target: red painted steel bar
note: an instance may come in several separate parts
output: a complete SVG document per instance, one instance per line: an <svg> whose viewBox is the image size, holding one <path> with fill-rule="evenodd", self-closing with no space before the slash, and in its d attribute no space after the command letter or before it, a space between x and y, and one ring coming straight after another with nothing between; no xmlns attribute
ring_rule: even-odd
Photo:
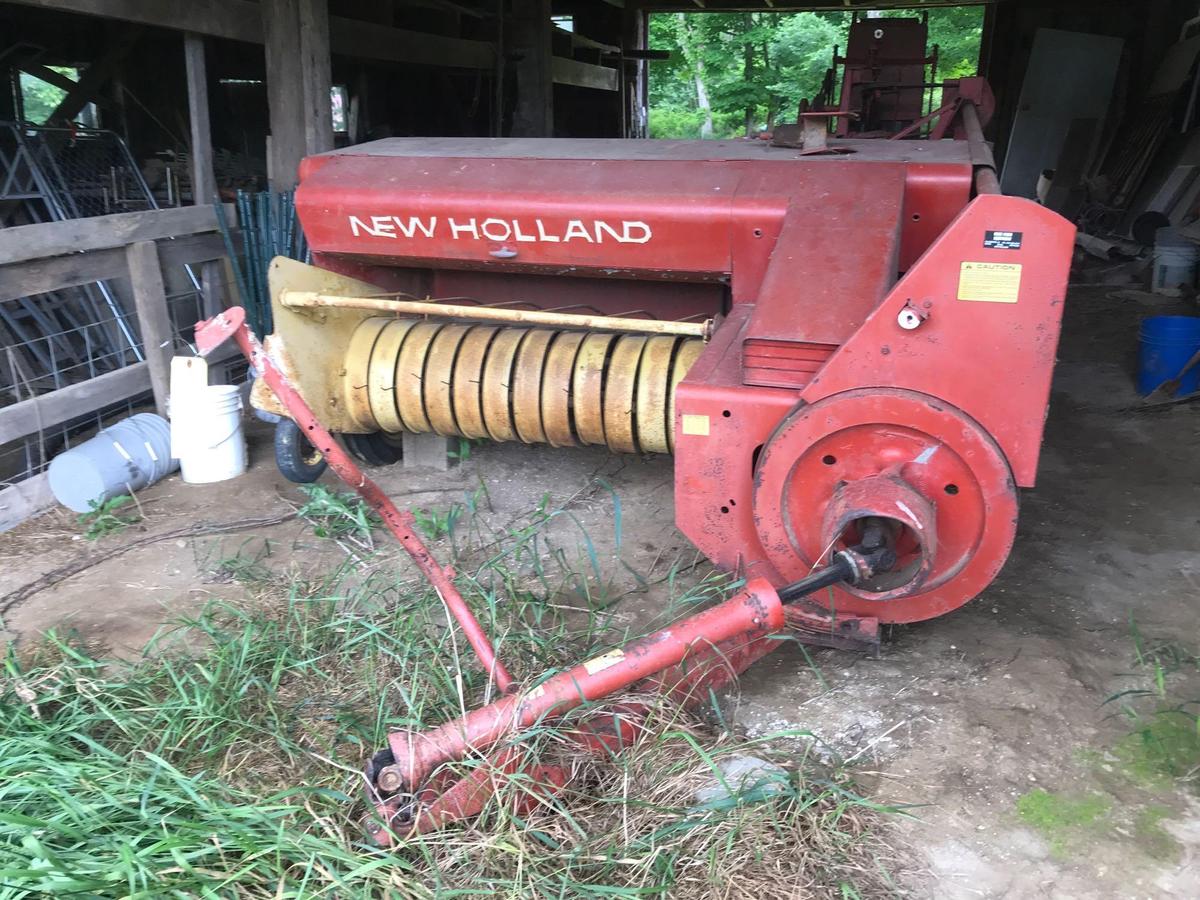
<svg viewBox="0 0 1200 900"><path fill-rule="evenodd" d="M306 403L275 364L246 324L244 309L234 307L213 318L196 324L195 341L201 355L206 355L230 337L234 338L256 373L263 378L314 447L318 449L338 476L374 508L435 589L463 630L467 639L481 663L501 691L508 692L514 680L496 655L490 641L453 582L453 570L440 564L416 534L412 514L399 510L375 483L368 478L322 426Z"/></svg>
<svg viewBox="0 0 1200 900"><path fill-rule="evenodd" d="M383 791L413 791L421 787L439 765L462 758L469 752L485 752L513 731L535 724L547 717L557 717L585 703L614 693L678 664L712 646L740 637L749 644L785 627L784 609L773 587L766 580L756 579L734 598L665 629L571 668L524 692L508 696L426 732L394 732L387 737L395 762L380 771L378 785Z"/></svg>

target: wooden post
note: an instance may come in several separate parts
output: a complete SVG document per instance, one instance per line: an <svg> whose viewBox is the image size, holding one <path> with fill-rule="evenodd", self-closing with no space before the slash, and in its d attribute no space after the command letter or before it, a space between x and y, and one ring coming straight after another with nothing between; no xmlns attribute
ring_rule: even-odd
<svg viewBox="0 0 1200 900"><path fill-rule="evenodd" d="M198 205L211 204L216 191L216 185L213 167L213 154L208 96L204 37L193 33L185 33L184 38L184 49L190 122L192 185L193 204Z"/></svg>
<svg viewBox="0 0 1200 900"><path fill-rule="evenodd" d="M205 54L205 38L195 33L184 33L184 48L190 124L192 202L198 206L219 202L213 164L213 151ZM219 264L212 260L200 265L201 275L202 313L206 318L216 315L224 308Z"/></svg>
<svg viewBox="0 0 1200 900"><path fill-rule="evenodd" d="M126 256L145 357L149 369L151 385L158 414L166 418L170 365L174 353L174 336L167 305L165 289L158 256L157 245L152 241L138 241L126 247Z"/></svg>
<svg viewBox="0 0 1200 900"><path fill-rule="evenodd" d="M298 10L301 41L299 49L301 70L304 81L304 110L305 148L307 155L334 149L334 136L332 123L331 92L332 83L330 49L330 26L327 0L295 0Z"/></svg>
<svg viewBox="0 0 1200 900"><path fill-rule="evenodd" d="M516 65L517 98L513 116L511 132L513 136L530 137L548 137L554 134L551 9L551 0L513 0L513 12L511 41L513 52L520 57Z"/></svg>
<svg viewBox="0 0 1200 900"><path fill-rule="evenodd" d="M621 98L624 106L625 128L624 138L648 138L647 112L648 102L648 62L644 59L631 60L622 60L621 64L626 75L624 83L625 95ZM648 43L648 14L644 10L627 8L624 14L622 47L627 51L646 51Z"/></svg>
<svg viewBox="0 0 1200 900"><path fill-rule="evenodd" d="M268 144L268 179L272 190L289 190L296 185L298 165L305 156L330 150L333 146L330 94L331 72L329 53L329 18L326 0L262 0L261 7L265 43L266 75L270 129Z"/></svg>

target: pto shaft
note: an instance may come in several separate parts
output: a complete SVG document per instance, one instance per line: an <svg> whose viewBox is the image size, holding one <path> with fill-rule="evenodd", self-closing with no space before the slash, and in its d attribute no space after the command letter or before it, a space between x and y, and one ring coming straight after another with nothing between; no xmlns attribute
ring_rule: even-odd
<svg viewBox="0 0 1200 900"><path fill-rule="evenodd" d="M463 757L467 751L486 752L512 731L529 727L549 717L558 717L588 702L616 693L684 662L693 655L733 639L751 642L783 629L785 624L784 603L797 600L823 587L844 581L853 584L893 565L895 557L889 548L860 546L837 554L832 564L777 592L763 579L752 580L741 593L727 601L651 635L571 668L522 693L508 695L492 704L425 732L394 732L387 737L394 762L380 769L376 781L381 793L412 792L424 784L438 766Z"/></svg>

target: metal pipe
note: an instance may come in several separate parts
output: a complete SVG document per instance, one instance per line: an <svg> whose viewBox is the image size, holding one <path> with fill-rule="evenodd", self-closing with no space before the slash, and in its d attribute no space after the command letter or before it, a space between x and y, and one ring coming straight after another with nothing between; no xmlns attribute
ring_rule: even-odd
<svg viewBox="0 0 1200 900"><path fill-rule="evenodd" d="M511 695L423 733L393 732L387 737L395 762L379 771L378 787L385 792L418 790L437 767L471 752L485 752L515 730L526 728L546 718L557 718L589 701L600 699L650 677L733 637L751 641L782 629L785 623L783 607L769 581L754 579L734 598L653 634L570 668L521 693Z"/></svg>
<svg viewBox="0 0 1200 900"><path fill-rule="evenodd" d="M977 194L1000 194L1001 190L997 174L993 151L984 136L976 105L970 101L966 101L962 104L961 115L969 146L971 159L975 169L975 188Z"/></svg>
<svg viewBox="0 0 1200 900"><path fill-rule="evenodd" d="M341 296L299 291L283 291L281 305L291 308L330 308L357 309L425 317L450 318L561 327L574 329L609 331L627 333L677 335L710 339L713 328L712 318L701 322L659 321L608 316L559 313L536 310L519 310L439 303L435 301L413 301Z"/></svg>
<svg viewBox="0 0 1200 900"><path fill-rule="evenodd" d="M453 581L453 569L442 567L416 534L415 521L411 513L400 511L375 483L368 478L321 424L287 377L275 364L246 324L244 308L234 307L211 319L198 323L195 330L195 341L201 355L207 355L231 336L235 339L256 374L262 377L314 447L322 453L331 468L375 510L435 589L459 624L485 670L501 691L508 692L514 681L498 657L482 626L471 611Z"/></svg>

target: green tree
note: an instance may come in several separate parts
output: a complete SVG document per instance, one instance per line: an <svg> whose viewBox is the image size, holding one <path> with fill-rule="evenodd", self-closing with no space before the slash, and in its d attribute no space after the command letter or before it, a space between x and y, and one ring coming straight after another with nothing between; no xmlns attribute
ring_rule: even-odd
<svg viewBox="0 0 1200 900"><path fill-rule="evenodd" d="M26 121L36 124L44 124L66 95L64 90L23 71L20 75L20 85ZM52 67L56 71L70 78L76 78L76 70L62 67Z"/></svg>

